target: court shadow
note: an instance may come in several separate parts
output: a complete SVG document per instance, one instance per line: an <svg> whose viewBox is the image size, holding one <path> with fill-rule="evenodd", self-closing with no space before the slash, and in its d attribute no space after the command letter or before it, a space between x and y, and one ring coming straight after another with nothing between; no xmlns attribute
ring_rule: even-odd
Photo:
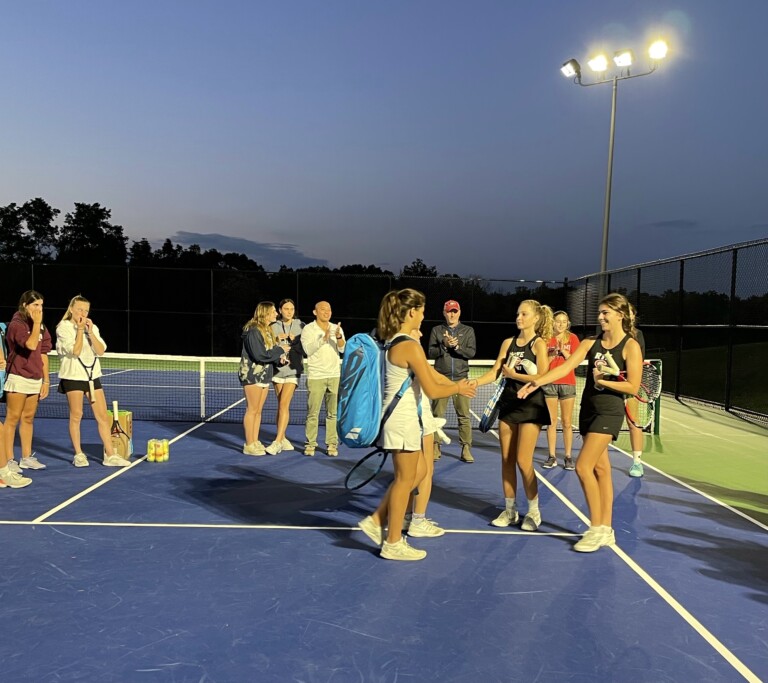
<svg viewBox="0 0 768 683"><path fill-rule="evenodd" d="M751 599L764 603L768 603L768 575L765 571L764 561L766 554L766 545L755 542L748 539L703 533L699 530L695 530L668 525L656 525L650 529L660 534L667 534L671 537L667 539L656 538L645 541L650 545L685 556L688 562L697 561L701 567L695 570L707 577L730 584L740 584L753 591L758 591L750 595Z"/></svg>

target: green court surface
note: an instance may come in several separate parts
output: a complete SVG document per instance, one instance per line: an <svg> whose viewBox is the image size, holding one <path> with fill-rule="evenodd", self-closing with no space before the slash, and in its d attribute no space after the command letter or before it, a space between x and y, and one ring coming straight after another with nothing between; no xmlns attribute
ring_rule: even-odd
<svg viewBox="0 0 768 683"><path fill-rule="evenodd" d="M662 400L661 419L661 433L657 436L646 435L643 459L647 463L745 514L764 525L768 525L768 428L759 426L720 410L688 402L684 403L665 396ZM623 451L631 452L628 434L623 432L615 444Z"/></svg>

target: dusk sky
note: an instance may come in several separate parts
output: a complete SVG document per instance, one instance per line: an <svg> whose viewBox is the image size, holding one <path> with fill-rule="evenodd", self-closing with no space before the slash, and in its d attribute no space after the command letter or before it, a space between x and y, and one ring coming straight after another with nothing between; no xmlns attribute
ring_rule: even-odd
<svg viewBox="0 0 768 683"><path fill-rule="evenodd" d="M78 202L105 204L128 237L246 253L266 267L371 263L396 271L418 258L444 272L493 278L563 279L599 270L610 116L611 86L579 88L560 74L560 65L575 56L584 66L596 47L635 49L639 72L647 66L648 39L663 36L670 44L669 56L652 75L619 83L609 267L618 267L768 236L768 78L765 57L768 0L599 1L457 0L1 0L0 203L4 205L41 197L65 214Z"/></svg>

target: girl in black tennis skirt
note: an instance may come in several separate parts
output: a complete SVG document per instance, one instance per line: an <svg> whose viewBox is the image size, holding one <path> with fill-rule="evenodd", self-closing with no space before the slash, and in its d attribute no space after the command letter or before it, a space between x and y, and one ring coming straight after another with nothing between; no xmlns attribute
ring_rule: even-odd
<svg viewBox="0 0 768 683"><path fill-rule="evenodd" d="M526 300L519 305L516 321L519 332L517 336L506 339L502 344L494 366L477 380L478 386L495 381L501 374L509 380L500 398L499 405L499 429L502 460L502 481L506 507L499 516L491 522L494 526L505 527L517 523L519 517L516 505L516 470L520 470L528 503L528 510L521 527L525 531L535 531L541 523L538 496L538 487L533 465L533 456L542 425L550 425L550 416L542 392L528 400L519 399L517 393L526 383L547 371L549 363L547 346L553 330L553 314L551 309L534 300Z"/></svg>
<svg viewBox="0 0 768 683"><path fill-rule="evenodd" d="M632 334L632 319L628 300L623 295L614 293L602 299L598 307L598 321L602 330L601 335L585 339L564 364L532 380L517 393L520 398L535 397L540 386L553 382L562 377L587 358L589 366L585 388L582 395L578 428L583 438L583 444L576 465L576 471L581 483L589 509L591 526L573 548L580 552L592 552L615 542L612 524L613 489L608 451L609 444L618 437L624 418L624 400L626 396L637 394L642 371L642 360L640 347ZM626 379L604 373L610 356Z"/></svg>

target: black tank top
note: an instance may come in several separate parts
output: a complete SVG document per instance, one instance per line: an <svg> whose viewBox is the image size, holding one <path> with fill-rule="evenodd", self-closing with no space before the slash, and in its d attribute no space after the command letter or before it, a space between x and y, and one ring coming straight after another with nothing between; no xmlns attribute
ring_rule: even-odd
<svg viewBox="0 0 768 683"><path fill-rule="evenodd" d="M626 334L621 341L613 348L606 350L602 344L602 337L597 338L587 354L588 368L585 386L582 396L581 405L582 409L596 414L617 416L624 415L624 401L626 394L605 388L601 389L595 386L593 378L593 369L604 365L605 352L609 351L614 361L621 372L626 372L626 363L623 357L624 346L631 337Z"/></svg>
<svg viewBox="0 0 768 683"><path fill-rule="evenodd" d="M514 368L514 362L509 359L514 358L522 358L536 364L536 356L533 347L539 337L535 335L532 340L523 346L518 345L516 336L510 345L505 361L505 365L522 374L526 374L525 370L521 368ZM507 387L510 393L514 393L516 395L518 390L522 388L526 383L509 378L507 381Z"/></svg>

